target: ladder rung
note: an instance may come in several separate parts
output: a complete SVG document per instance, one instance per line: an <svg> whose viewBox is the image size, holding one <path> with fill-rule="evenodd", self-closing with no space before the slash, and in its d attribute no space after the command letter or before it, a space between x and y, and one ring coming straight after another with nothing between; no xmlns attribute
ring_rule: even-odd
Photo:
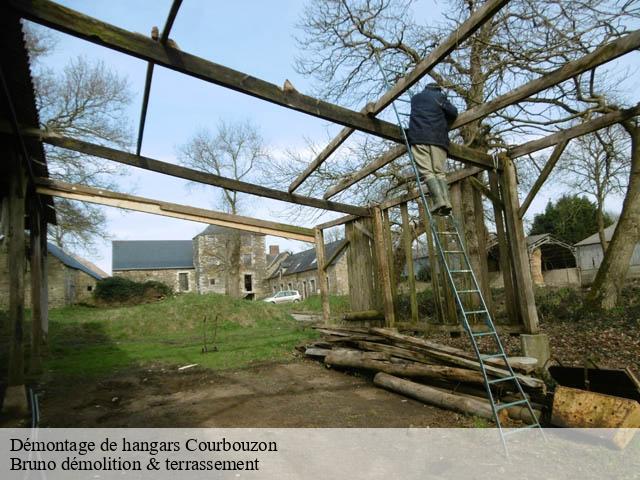
<svg viewBox="0 0 640 480"><path fill-rule="evenodd" d="M447 235L458 235L458 233L454 231L455 232L446 231L444 232L437 232L438 234Z"/></svg>
<svg viewBox="0 0 640 480"><path fill-rule="evenodd" d="M472 336L475 337L479 337L493 335L497 335L497 332L493 331L488 331L490 332L472 332Z"/></svg>
<svg viewBox="0 0 640 480"><path fill-rule="evenodd" d="M460 270L450 270L450 273L469 273L473 271L469 269L462 269Z"/></svg>
<svg viewBox="0 0 640 480"><path fill-rule="evenodd" d="M461 250L460 250L443 250L443 253L450 253L461 254L465 252Z"/></svg>
<svg viewBox="0 0 640 480"><path fill-rule="evenodd" d="M502 404L495 405L496 411L524 404L528 404L528 400L526 399L516 401Z"/></svg>
<svg viewBox="0 0 640 480"><path fill-rule="evenodd" d="M497 379L488 380L488 384L495 384L503 382L512 380L516 380L517 377L513 376L505 376L507 377L495 378Z"/></svg>
<svg viewBox="0 0 640 480"><path fill-rule="evenodd" d="M503 436L506 436L524 431L529 429L536 428L540 428L540 424L536 422L536 423L528 425L515 429L507 431L502 432Z"/></svg>
<svg viewBox="0 0 640 480"><path fill-rule="evenodd" d="M506 358L506 354L504 353L497 353L495 354L481 354L480 358L483 360L491 359L496 358Z"/></svg>
<svg viewBox="0 0 640 480"><path fill-rule="evenodd" d="M458 292L459 294L463 293L467 294L468 293L476 293L480 291L476 289L471 289L473 290L459 290Z"/></svg>
<svg viewBox="0 0 640 480"><path fill-rule="evenodd" d="M487 310L479 310L475 311L470 311L462 312L466 315L480 314L484 313L488 313Z"/></svg>

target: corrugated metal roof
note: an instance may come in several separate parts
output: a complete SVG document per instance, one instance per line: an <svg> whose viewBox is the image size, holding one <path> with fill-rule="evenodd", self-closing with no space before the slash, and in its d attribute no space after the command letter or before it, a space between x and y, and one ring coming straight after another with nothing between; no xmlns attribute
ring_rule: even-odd
<svg viewBox="0 0 640 480"><path fill-rule="evenodd" d="M270 278L276 278L280 269L284 270L282 275L286 275L308 271L317 268L316 255L315 247L298 253L293 254L283 261L280 267ZM339 249L346 240L343 239L325 244L325 254L327 258L331 257L335 251ZM332 264L336 262L337 258L332 263Z"/></svg>
<svg viewBox="0 0 640 480"><path fill-rule="evenodd" d="M576 243L575 246L579 246L595 244L600 243L598 232L597 232L592 235ZM604 229L605 238L607 242L611 241L614 232L617 225L617 221L615 223Z"/></svg>
<svg viewBox="0 0 640 480"><path fill-rule="evenodd" d="M96 279L99 280L106 278L96 271L92 270L82 263L80 262L56 245L48 242L47 247L48 253L54 256L60 260L63 264L67 266L84 272Z"/></svg>
<svg viewBox="0 0 640 480"><path fill-rule="evenodd" d="M181 268L194 268L193 259L193 240L161 240L159 241L112 241L112 271L123 270L162 269Z"/></svg>

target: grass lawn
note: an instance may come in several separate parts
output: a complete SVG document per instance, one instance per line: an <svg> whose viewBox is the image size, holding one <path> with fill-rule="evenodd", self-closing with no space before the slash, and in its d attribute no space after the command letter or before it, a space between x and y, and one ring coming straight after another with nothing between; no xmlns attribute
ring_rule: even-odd
<svg viewBox="0 0 640 480"><path fill-rule="evenodd" d="M294 345L315 335L314 331L303 328L282 309L265 303L236 300L220 295L185 294L154 303L116 308L99 308L76 306L50 310L49 351L44 360L44 369L54 376L80 375L85 376L99 375L134 365L160 363L175 366L197 363L204 367L222 369L243 367L253 362L290 359ZM219 351L202 354L205 314L209 317L206 325L208 342L212 341L215 317L219 316L216 343ZM30 332L27 324L25 331Z"/></svg>

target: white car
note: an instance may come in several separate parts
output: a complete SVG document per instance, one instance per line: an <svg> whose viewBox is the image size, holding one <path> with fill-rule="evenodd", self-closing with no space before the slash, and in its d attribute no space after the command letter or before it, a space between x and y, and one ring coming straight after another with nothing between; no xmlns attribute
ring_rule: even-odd
<svg viewBox="0 0 640 480"><path fill-rule="evenodd" d="M275 304L284 303L288 303L292 302L294 303L298 302L302 300L302 298L299 292L294 290L290 290L286 291L281 291L277 293L270 297L265 298L263 301Z"/></svg>

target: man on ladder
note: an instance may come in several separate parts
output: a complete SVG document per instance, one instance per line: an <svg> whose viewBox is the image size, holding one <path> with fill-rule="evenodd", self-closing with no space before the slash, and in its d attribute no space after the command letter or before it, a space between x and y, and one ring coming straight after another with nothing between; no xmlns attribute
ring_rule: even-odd
<svg viewBox="0 0 640 480"><path fill-rule="evenodd" d="M429 83L424 90L411 98L411 111L407 135L411 148L413 156L422 176L425 180L432 199L431 213L435 215L446 216L450 214L452 209L449 197L445 169L449 145L448 131L450 126L458 116L458 110L450 102L437 83Z"/></svg>

